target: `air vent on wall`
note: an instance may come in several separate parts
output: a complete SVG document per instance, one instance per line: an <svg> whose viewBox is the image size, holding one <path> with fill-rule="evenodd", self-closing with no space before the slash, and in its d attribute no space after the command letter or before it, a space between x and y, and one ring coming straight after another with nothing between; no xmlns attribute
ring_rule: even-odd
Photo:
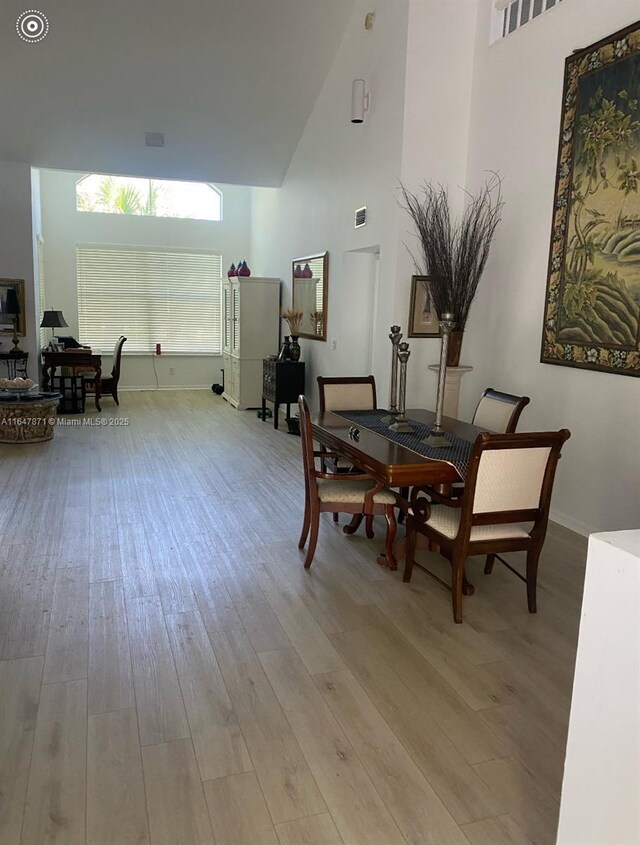
<svg viewBox="0 0 640 845"><path fill-rule="evenodd" d="M366 225L367 209L365 205L355 211L354 224L354 228L358 228L362 227Z"/></svg>
<svg viewBox="0 0 640 845"><path fill-rule="evenodd" d="M145 145L148 147L164 147L165 138L164 133L158 132L145 132Z"/></svg>

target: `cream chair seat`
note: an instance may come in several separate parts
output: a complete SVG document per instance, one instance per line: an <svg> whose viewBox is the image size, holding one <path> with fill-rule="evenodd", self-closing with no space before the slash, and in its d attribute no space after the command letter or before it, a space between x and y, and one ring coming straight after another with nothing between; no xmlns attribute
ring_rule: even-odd
<svg viewBox="0 0 640 845"><path fill-rule="evenodd" d="M348 474L339 481L331 479L317 479L318 495L321 502L327 502L360 503L364 505L365 495L372 487L372 481L358 481L350 480ZM390 491L385 489L373 495L373 503L378 504L386 504L395 505L397 497Z"/></svg>

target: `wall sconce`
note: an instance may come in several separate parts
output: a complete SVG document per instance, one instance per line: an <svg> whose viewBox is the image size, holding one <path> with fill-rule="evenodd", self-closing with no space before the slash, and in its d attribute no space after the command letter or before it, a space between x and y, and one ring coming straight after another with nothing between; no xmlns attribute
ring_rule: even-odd
<svg viewBox="0 0 640 845"><path fill-rule="evenodd" d="M364 122L364 114L369 110L370 102L370 93L366 90L365 79L355 79L352 83L351 123L359 124Z"/></svg>

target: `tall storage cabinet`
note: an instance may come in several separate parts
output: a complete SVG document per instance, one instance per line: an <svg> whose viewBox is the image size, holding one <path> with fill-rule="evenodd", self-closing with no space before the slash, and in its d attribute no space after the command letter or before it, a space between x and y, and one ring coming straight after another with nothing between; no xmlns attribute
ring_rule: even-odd
<svg viewBox="0 0 640 845"><path fill-rule="evenodd" d="M235 407L241 409L262 406L263 359L269 355L277 353L279 342L280 298L280 280L271 278L239 277L225 280L223 286L223 340L224 398Z"/></svg>

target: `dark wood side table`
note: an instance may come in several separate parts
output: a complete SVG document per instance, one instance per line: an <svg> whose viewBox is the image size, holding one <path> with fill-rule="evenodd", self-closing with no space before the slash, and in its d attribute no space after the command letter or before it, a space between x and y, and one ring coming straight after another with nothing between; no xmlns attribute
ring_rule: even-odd
<svg viewBox="0 0 640 845"><path fill-rule="evenodd" d="M95 371L95 403L97 411L101 411L100 401L101 391L101 355L94 354L89 350L79 350L56 352L44 350L42 354L43 363L42 368L42 388L46 391L53 382L53 378L57 367L77 367L90 368Z"/></svg>
<svg viewBox="0 0 640 845"><path fill-rule="evenodd" d="M274 428L278 429L278 414L279 404L287 404L287 417L290 416L290 403L297 403L299 395L304 393L305 385L305 362L281 361L270 359L263 359L263 379L262 418L265 422L266 414L266 402L268 401L274 404Z"/></svg>
<svg viewBox="0 0 640 845"><path fill-rule="evenodd" d="M0 352L0 360L5 362L9 379L14 379L19 375L24 378L28 378L27 371L28 352L21 351L17 353L5 352Z"/></svg>

